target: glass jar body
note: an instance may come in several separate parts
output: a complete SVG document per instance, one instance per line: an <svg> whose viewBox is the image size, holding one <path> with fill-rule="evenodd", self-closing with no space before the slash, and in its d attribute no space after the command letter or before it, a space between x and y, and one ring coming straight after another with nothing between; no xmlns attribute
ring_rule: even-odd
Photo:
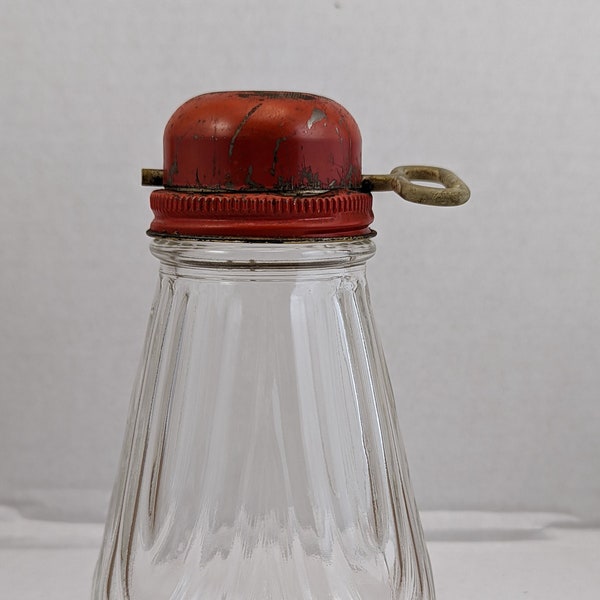
<svg viewBox="0 0 600 600"><path fill-rule="evenodd" d="M430 568L398 429L393 395L371 313L366 278L366 261L375 251L371 239L292 243L234 242L155 238L151 248L161 262L159 283L150 318L144 353L134 394L120 466L94 582L93 600L197 600L216 597L222 600L331 600L430 600L434 598Z"/></svg>

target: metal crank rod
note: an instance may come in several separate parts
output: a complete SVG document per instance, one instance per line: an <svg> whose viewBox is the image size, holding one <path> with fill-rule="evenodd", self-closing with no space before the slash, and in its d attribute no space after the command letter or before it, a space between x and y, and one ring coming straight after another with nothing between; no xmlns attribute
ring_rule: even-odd
<svg viewBox="0 0 600 600"><path fill-rule="evenodd" d="M452 172L444 168L428 166L416 165L412 166L400 166L395 168L387 175L363 175L362 182L362 189L368 192L393 191L406 200L414 203L437 206L456 206L466 203L470 196L470 190L462 180ZM157 169L142 169L142 185L151 186L163 186L163 170ZM440 184L442 188L416 184L414 181L423 181Z"/></svg>

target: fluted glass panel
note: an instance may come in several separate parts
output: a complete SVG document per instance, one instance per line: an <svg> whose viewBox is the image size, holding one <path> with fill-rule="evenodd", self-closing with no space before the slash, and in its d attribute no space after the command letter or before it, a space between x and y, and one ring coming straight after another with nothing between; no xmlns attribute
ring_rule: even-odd
<svg viewBox="0 0 600 600"><path fill-rule="evenodd" d="M375 251L371 241L300 244L240 244L221 242L155 240L152 251L161 259L160 281L151 316L144 355L133 397L130 421L94 584L94 600L276 600L385 600L430 600L434 598L428 559L410 485L388 376L372 319L365 276L365 261Z"/></svg>

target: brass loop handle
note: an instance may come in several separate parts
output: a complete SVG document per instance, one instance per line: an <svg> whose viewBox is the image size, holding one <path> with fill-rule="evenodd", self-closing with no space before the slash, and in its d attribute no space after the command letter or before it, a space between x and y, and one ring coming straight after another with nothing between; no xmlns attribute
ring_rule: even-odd
<svg viewBox="0 0 600 600"><path fill-rule="evenodd" d="M369 191L394 191L403 198L408 201L420 204L439 206L457 206L465 203L470 198L470 190L460 178L449 170L437 167L427 166L401 166L393 169L389 175L363 175L363 187ZM439 188L412 183L414 180L427 181L442 184L444 188Z"/></svg>

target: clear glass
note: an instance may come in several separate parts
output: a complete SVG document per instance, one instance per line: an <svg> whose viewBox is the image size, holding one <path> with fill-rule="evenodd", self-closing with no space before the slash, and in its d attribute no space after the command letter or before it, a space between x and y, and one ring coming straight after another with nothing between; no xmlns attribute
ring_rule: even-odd
<svg viewBox="0 0 600 600"><path fill-rule="evenodd" d="M255 243L155 238L150 249L161 262L159 283L151 314L143 358L134 392L120 467L94 581L93 600L432 600L434 596L429 561L409 480L389 379L372 317L366 279L366 262L375 251L372 239L294 243Z"/></svg>

